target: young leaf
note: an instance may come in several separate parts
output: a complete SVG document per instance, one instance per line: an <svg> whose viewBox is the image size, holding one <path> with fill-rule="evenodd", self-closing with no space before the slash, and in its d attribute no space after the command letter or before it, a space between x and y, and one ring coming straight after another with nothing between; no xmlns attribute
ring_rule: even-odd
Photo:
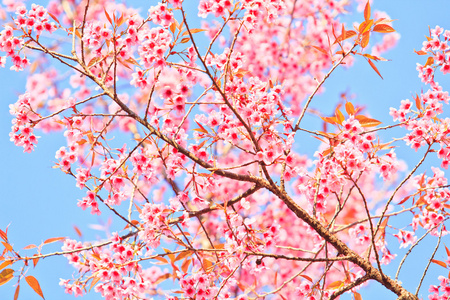
<svg viewBox="0 0 450 300"><path fill-rule="evenodd" d="M427 55L427 52L422 50L416 51L415 49L414 51L415 53L419 55Z"/></svg>
<svg viewBox="0 0 450 300"><path fill-rule="evenodd" d="M8 260L4 261L1 265L0 263L0 270L6 267L7 266L12 264L12 260Z"/></svg>
<svg viewBox="0 0 450 300"><path fill-rule="evenodd" d="M12 269L4 269L0 274L0 286L6 283L13 278L14 270Z"/></svg>
<svg viewBox="0 0 450 300"><path fill-rule="evenodd" d="M95 276L97 277L93 277L95 278L93 279L89 288L89 292L91 291L92 287L94 287L98 282L101 278L99 276Z"/></svg>
<svg viewBox="0 0 450 300"><path fill-rule="evenodd" d="M358 29L359 33L362 34L368 31L369 31L369 30L373 24L373 20L365 20L367 21L363 21L360 25Z"/></svg>
<svg viewBox="0 0 450 300"><path fill-rule="evenodd" d="M191 39L188 37L184 38L181 40L181 43L186 43Z"/></svg>
<svg viewBox="0 0 450 300"><path fill-rule="evenodd" d="M358 115L354 117L360 122L360 123L362 127L373 127L378 125L383 123L375 119L368 118L362 115Z"/></svg>
<svg viewBox="0 0 450 300"><path fill-rule="evenodd" d="M75 231L80 238L82 237L82 233L80 229L75 225L73 227Z"/></svg>
<svg viewBox="0 0 450 300"><path fill-rule="evenodd" d="M447 246L444 245L447 253L447 257L448 255L450 258L450 251L447 247Z"/></svg>
<svg viewBox="0 0 450 300"><path fill-rule="evenodd" d="M112 25L112 21L110 17L105 8L104 9L105 15L111 25Z"/></svg>
<svg viewBox="0 0 450 300"><path fill-rule="evenodd" d="M441 266L445 268L447 267L446 263L442 261L433 259L430 261Z"/></svg>
<svg viewBox="0 0 450 300"><path fill-rule="evenodd" d="M12 246L10 244L6 242L1 242L5 248L6 250L11 251L13 250Z"/></svg>
<svg viewBox="0 0 450 300"><path fill-rule="evenodd" d="M181 266L181 271L182 269L183 273L187 273L189 266L192 261L192 259L188 259L184 261Z"/></svg>
<svg viewBox="0 0 450 300"><path fill-rule="evenodd" d="M326 55L328 55L328 52L324 49L320 47L314 46L312 46L313 48L321 52Z"/></svg>
<svg viewBox="0 0 450 300"><path fill-rule="evenodd" d="M360 45L361 45L362 48L364 48L368 45L370 37L370 31L366 31L368 32L363 33Z"/></svg>
<svg viewBox="0 0 450 300"><path fill-rule="evenodd" d="M44 299L45 299L44 297L38 281L35 277L31 276L26 276L25 279L29 286L40 296Z"/></svg>
<svg viewBox="0 0 450 300"><path fill-rule="evenodd" d="M369 20L370 19L371 11L369 0L368 0L365 6L364 13L364 18L365 20Z"/></svg>
<svg viewBox="0 0 450 300"><path fill-rule="evenodd" d="M47 244L63 240L67 239L64 237L57 237L55 238L50 238L44 241L44 244Z"/></svg>
<svg viewBox="0 0 450 300"><path fill-rule="evenodd" d="M357 292L353 292L354 298L356 300L363 300L361 295L358 293Z"/></svg>
<svg viewBox="0 0 450 300"><path fill-rule="evenodd" d="M353 104L350 102L346 102L345 107L346 111L348 115L353 115L355 114L355 110Z"/></svg>
<svg viewBox="0 0 450 300"><path fill-rule="evenodd" d="M192 34L204 31L206 31L205 29L193 28L195 29L190 29L190 33ZM190 35L189 34L189 32L187 31L183 33L182 36Z"/></svg>
<svg viewBox="0 0 450 300"><path fill-rule="evenodd" d="M340 108L336 108L335 112L336 118L337 120L339 125L342 125L342 123L345 119L344 115L342 113L339 109Z"/></svg>
<svg viewBox="0 0 450 300"><path fill-rule="evenodd" d="M19 295L20 286L19 284L16 288L14 296L14 298L12 299L17 300Z"/></svg>
<svg viewBox="0 0 450 300"><path fill-rule="evenodd" d="M342 287L344 283L341 281L337 281L330 283L327 287L327 289L337 289L341 287L341 285Z"/></svg>
<svg viewBox="0 0 450 300"><path fill-rule="evenodd" d="M374 26L373 31L375 32L386 33L395 32L395 28L394 30L390 25L384 24L378 24Z"/></svg>
<svg viewBox="0 0 450 300"><path fill-rule="evenodd" d="M383 78L378 70L374 64L369 58L368 61L370 65L381 78L383 79Z"/></svg>
<svg viewBox="0 0 450 300"><path fill-rule="evenodd" d="M345 40L351 37L356 35L356 32L352 30L348 30L350 31L345 31L345 35L342 35L338 36L333 44L333 45L340 42Z"/></svg>
<svg viewBox="0 0 450 300"><path fill-rule="evenodd" d="M0 229L0 237L5 241L7 241L7 234L3 231Z"/></svg>
<svg viewBox="0 0 450 300"><path fill-rule="evenodd" d="M434 62L434 58L430 56L431 57L428 57L425 65L423 66L426 67L433 64Z"/></svg>
<svg viewBox="0 0 450 300"><path fill-rule="evenodd" d="M31 244L26 246L22 249L27 250L37 248L37 246L33 244Z"/></svg>

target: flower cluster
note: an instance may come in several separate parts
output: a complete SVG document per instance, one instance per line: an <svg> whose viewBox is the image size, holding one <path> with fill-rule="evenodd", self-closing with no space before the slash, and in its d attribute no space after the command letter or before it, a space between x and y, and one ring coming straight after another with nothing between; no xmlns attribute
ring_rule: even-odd
<svg viewBox="0 0 450 300"><path fill-rule="evenodd" d="M10 104L10 114L16 117L12 121L13 125L11 131L9 135L11 140L16 146L20 146L24 148L24 152L32 152L34 149L38 141L37 139L38 137L34 135L33 130L33 119L36 115L33 111L30 104L31 100L30 98L30 94L26 93L21 95L18 100L14 105Z"/></svg>

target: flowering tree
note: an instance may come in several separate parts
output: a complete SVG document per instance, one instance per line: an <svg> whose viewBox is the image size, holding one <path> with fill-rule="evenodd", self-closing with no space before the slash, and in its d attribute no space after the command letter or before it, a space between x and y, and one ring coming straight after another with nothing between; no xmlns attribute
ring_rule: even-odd
<svg viewBox="0 0 450 300"><path fill-rule="evenodd" d="M450 32L439 27L432 29L417 54L427 57L425 65L416 65L421 79L429 87L411 100L402 100L398 108L390 108L394 124L385 126L346 99L336 105L334 116L326 116L308 107L336 68L353 65L354 56L361 56L381 78L375 63L386 60L380 55L394 46L399 37L385 12L371 12L370 3L354 2L361 9L359 24L345 25L340 19L348 10L350 1L244 0L200 0L192 14L192 1L170 0L151 6L144 15L126 5L104 0L51 0L47 8L34 4L29 8L13 0L7 8L13 20L6 18L0 37L1 66L10 65L12 70L29 72L25 91L9 109L14 118L10 140L26 152L32 152L38 143L37 133L63 132L68 142L55 152L55 168L75 179L76 186L87 193L76 205L96 216L110 212L124 228L104 241L81 242L70 238L50 238L38 246L32 244L19 251L8 237L8 228L1 229L0 285L16 278L15 300L19 297L20 285L26 282L41 298L45 297L37 279L27 273L32 263L35 267L42 258L64 255L77 271L73 279L59 282L66 292L77 296L94 291L109 299L335 299L348 291L361 300L358 290L370 281L376 281L400 299L416 299L431 262L449 269L450 261L439 261L434 256L442 245L448 213L450 193L443 170L432 167L432 176L416 171L431 154L438 157L446 170L450 159L450 119L441 116L450 97L434 79L435 72L450 73L449 45ZM435 240L416 291L408 291L397 279L413 248L429 235ZM426 149L422 158L408 169L397 157L393 147L405 144L415 150ZM399 260L397 274L386 274L382 266L391 262L399 245L387 245L386 234L397 236L400 246L410 248ZM429 287L430 299L449 299L450 278L431 274L441 285ZM305 140L297 137L301 131L321 142L314 156L304 152ZM404 137L382 140L377 132L402 126ZM324 125L314 129L303 121L306 114L318 115ZM64 241L61 252L46 252L46 243ZM196 15L205 19L200 28L190 26ZM405 215L400 226L390 221L390 216ZM122 135L120 143L112 138Z"/></svg>

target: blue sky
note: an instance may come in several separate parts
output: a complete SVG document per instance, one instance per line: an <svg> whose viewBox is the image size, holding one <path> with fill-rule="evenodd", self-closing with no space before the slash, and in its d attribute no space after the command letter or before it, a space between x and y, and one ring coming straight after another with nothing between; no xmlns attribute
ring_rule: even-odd
<svg viewBox="0 0 450 300"><path fill-rule="evenodd" d="M74 179L53 168L55 151L66 142L62 134L42 135L37 148L32 154L22 153L22 149L14 146L9 140L11 121L8 105L16 101L17 95L24 92L25 74L12 72L6 69L0 69L0 86L3 94L0 107L0 143L2 151L0 157L0 187L2 192L0 198L0 228L4 230L9 224L9 236L16 248L20 249L29 244L38 244L46 238L64 236L78 238L72 226L77 225L82 231L86 240L106 237L104 232L90 228L88 224L105 224L107 220L83 211L76 206L76 200L84 196L84 192L75 187ZM388 114L390 106L399 107L400 100L410 98L412 94L419 93L423 87L416 73L416 62L424 63L424 58L416 55L412 50L421 48L424 37L428 32L428 26L434 28L437 24L446 29L450 29L450 2L443 0L438 1L408 0L391 1L387 0L375 0L371 9L386 11L395 21L392 26L402 35L398 47L383 56L392 61L376 63L383 77L382 81L366 62L360 58L350 70L338 69L325 84L326 92L315 99L312 107L328 109L331 114L340 93L347 90L356 95L355 103L364 104L373 117L380 120L385 124L391 124L392 120ZM46 299L73 299L58 286L59 278L71 278L74 269L61 256L40 261L35 269L30 268L27 275L32 275L38 278ZM424 267L424 258L430 255L429 245L432 240L427 240L423 246L414 251L415 255L402 272L401 279L409 289L413 290ZM363 299L396 299L395 295L385 292L375 283L361 292ZM432 266L421 293L426 298L428 287L431 282L437 283L435 273L448 273L439 266ZM401 147L398 151L399 156L411 164L417 161L421 152L416 153L405 147ZM23 281L19 299L41 299ZM0 299L12 299L14 291L10 283L0 287ZM44 248L44 252L59 251L61 244L55 243ZM436 159L429 159L426 164L425 168L439 165ZM446 90L450 90L450 80L438 80ZM91 293L84 299L100 299L99 295ZM439 251L436 259L444 259L444 251ZM396 263L386 268L388 273L395 269ZM392 243L391 249L395 251L396 243ZM135 1L141 5L148 1ZM351 18L359 20L363 16ZM342 299L350 299L349 295Z"/></svg>

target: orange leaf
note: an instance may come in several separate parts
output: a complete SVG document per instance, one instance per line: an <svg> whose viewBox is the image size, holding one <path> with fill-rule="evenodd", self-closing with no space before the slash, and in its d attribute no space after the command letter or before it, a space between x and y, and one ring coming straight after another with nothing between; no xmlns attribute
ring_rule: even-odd
<svg viewBox="0 0 450 300"><path fill-rule="evenodd" d="M13 250L12 246L10 244L6 242L1 242L5 248L6 250L11 251Z"/></svg>
<svg viewBox="0 0 450 300"><path fill-rule="evenodd" d="M369 30L373 24L373 20L365 20L367 21L363 21L360 25L358 29L359 33L362 34L368 31L369 31Z"/></svg>
<svg viewBox="0 0 450 300"><path fill-rule="evenodd" d="M352 30L348 30L350 31L345 31L345 35L342 35L338 36L333 44L333 45L340 42L345 40L357 34L356 33L356 32Z"/></svg>
<svg viewBox="0 0 450 300"><path fill-rule="evenodd" d="M336 108L335 112L336 118L339 124L342 125L342 123L345 119L345 118L341 111L337 108Z"/></svg>
<svg viewBox="0 0 450 300"><path fill-rule="evenodd" d="M181 270L184 272L182 273L187 273L189 266L192 261L192 259L188 259L189 260L186 260L182 263L181 268Z"/></svg>
<svg viewBox="0 0 450 300"><path fill-rule="evenodd" d="M77 234L80 238L82 237L82 233L80 229L75 225L73 227Z"/></svg>
<svg viewBox="0 0 450 300"><path fill-rule="evenodd" d="M20 286L19 284L16 288L14 296L14 300L17 300L18 298L20 287Z"/></svg>
<svg viewBox="0 0 450 300"><path fill-rule="evenodd" d="M3 231L0 229L0 237L5 241L7 241L7 234Z"/></svg>
<svg viewBox="0 0 450 300"><path fill-rule="evenodd" d="M314 46L312 46L313 48L321 52L326 55L328 55L328 52L324 49L320 47Z"/></svg>
<svg viewBox="0 0 450 300"><path fill-rule="evenodd" d="M427 55L427 52L422 50L416 51L415 49L414 51L415 53L419 55Z"/></svg>
<svg viewBox="0 0 450 300"><path fill-rule="evenodd" d="M360 122L360 123L362 127L373 127L378 125L383 123L375 119L368 118L362 115L358 115L354 117Z"/></svg>
<svg viewBox="0 0 450 300"><path fill-rule="evenodd" d="M172 33L175 33L176 27L177 29L177 24L174 22L172 22L169 28Z"/></svg>
<svg viewBox="0 0 450 300"><path fill-rule="evenodd" d="M378 70L374 64L369 58L368 61L370 65L381 78L383 79L383 78Z"/></svg>
<svg viewBox="0 0 450 300"><path fill-rule="evenodd" d="M187 251L182 252L175 258L174 262L181 260L186 257L192 254L193 252L189 250Z"/></svg>
<svg viewBox="0 0 450 300"><path fill-rule="evenodd" d="M110 17L105 8L104 9L105 15L107 18L110 24L112 25L112 21Z"/></svg>
<svg viewBox="0 0 450 300"><path fill-rule="evenodd" d="M26 276L25 279L29 286L40 296L44 299L45 299L44 297L38 281L35 277L31 276Z"/></svg>
<svg viewBox="0 0 450 300"><path fill-rule="evenodd" d="M13 278L14 270L12 269L4 269L0 274L0 285L2 285L6 283Z"/></svg>
<svg viewBox="0 0 450 300"><path fill-rule="evenodd" d="M210 272L214 267L213 263L210 261L206 259L203 259L203 260L202 264L204 269L208 272Z"/></svg>
<svg viewBox="0 0 450 300"><path fill-rule="evenodd" d="M368 45L370 37L370 31L366 31L368 32L363 33L360 45L361 45L362 48L364 48Z"/></svg>
<svg viewBox="0 0 450 300"><path fill-rule="evenodd" d="M371 11L369 0L368 0L365 6L364 13L364 18L365 20L369 20L370 19Z"/></svg>
<svg viewBox="0 0 450 300"><path fill-rule="evenodd" d="M37 247L36 245L32 244L26 246L22 249L26 250L33 249Z"/></svg>
<svg viewBox="0 0 450 300"><path fill-rule="evenodd" d="M181 43L186 43L191 39L188 37L184 38L181 40Z"/></svg>
<svg viewBox="0 0 450 300"><path fill-rule="evenodd" d="M447 247L447 246L444 245L448 256L450 256L450 251Z"/></svg>
<svg viewBox="0 0 450 300"><path fill-rule="evenodd" d="M153 258L159 261L163 264L169 264L169 261L163 257L157 256Z"/></svg>
<svg viewBox="0 0 450 300"><path fill-rule="evenodd" d="M158 278L157 279L154 283L154 284L158 284L167 279L170 278L171 274L169 273L165 273L167 274L162 275Z"/></svg>
<svg viewBox="0 0 450 300"><path fill-rule="evenodd" d="M353 293L355 300L363 300L361 295L359 293L355 292L353 292Z"/></svg>
<svg viewBox="0 0 450 300"><path fill-rule="evenodd" d="M204 29L200 29L196 28L194 29L190 29L191 34L198 33L198 32L207 31ZM185 36L189 34L189 32L187 31L183 33L182 36Z"/></svg>
<svg viewBox="0 0 450 300"><path fill-rule="evenodd" d="M346 102L345 107L346 111L348 115L353 115L355 114L355 110L353 104L350 102Z"/></svg>
<svg viewBox="0 0 450 300"><path fill-rule="evenodd" d="M38 257L32 259L33 261L33 266L36 267L37 263L38 263L39 259Z"/></svg>
<svg viewBox="0 0 450 300"><path fill-rule="evenodd" d="M395 32L395 28L394 30L390 25L384 24L377 24L379 25L375 25L373 29L374 32L386 33Z"/></svg>
<svg viewBox="0 0 450 300"><path fill-rule="evenodd" d="M64 237L56 237L54 238L50 238L44 241L44 244L47 244L63 240L67 239Z"/></svg>
<svg viewBox="0 0 450 300"><path fill-rule="evenodd" d="M312 278L306 275L299 275L302 277L311 282L313 282L313 280L311 279Z"/></svg>
<svg viewBox="0 0 450 300"><path fill-rule="evenodd" d="M430 261L441 266L445 268L447 267L447 266L445 262L433 259Z"/></svg>
<svg viewBox="0 0 450 300"><path fill-rule="evenodd" d="M400 205L407 201L411 196L412 195L410 195L405 197L397 204Z"/></svg>
<svg viewBox="0 0 450 300"><path fill-rule="evenodd" d="M12 264L14 262L11 260L7 260L5 261L1 264L0 265L0 270L6 267L7 266Z"/></svg>
<svg viewBox="0 0 450 300"><path fill-rule="evenodd" d="M321 119L328 123L332 124L336 124L338 123L336 117L321 117Z"/></svg>
<svg viewBox="0 0 450 300"><path fill-rule="evenodd" d="M330 283L327 287L327 289L336 289L340 288L343 284L343 282L341 281L337 281Z"/></svg>
<svg viewBox="0 0 450 300"><path fill-rule="evenodd" d="M100 277L95 277L92 281L89 289L89 293L92 288L93 287L96 285L101 278Z"/></svg>
<svg viewBox="0 0 450 300"><path fill-rule="evenodd" d="M421 102L419 97L416 93L416 97L412 97L415 99L416 108L420 110L421 108Z"/></svg>
<svg viewBox="0 0 450 300"><path fill-rule="evenodd" d="M434 58L432 57L428 57L425 65L423 66L426 67L433 64L434 62Z"/></svg>

